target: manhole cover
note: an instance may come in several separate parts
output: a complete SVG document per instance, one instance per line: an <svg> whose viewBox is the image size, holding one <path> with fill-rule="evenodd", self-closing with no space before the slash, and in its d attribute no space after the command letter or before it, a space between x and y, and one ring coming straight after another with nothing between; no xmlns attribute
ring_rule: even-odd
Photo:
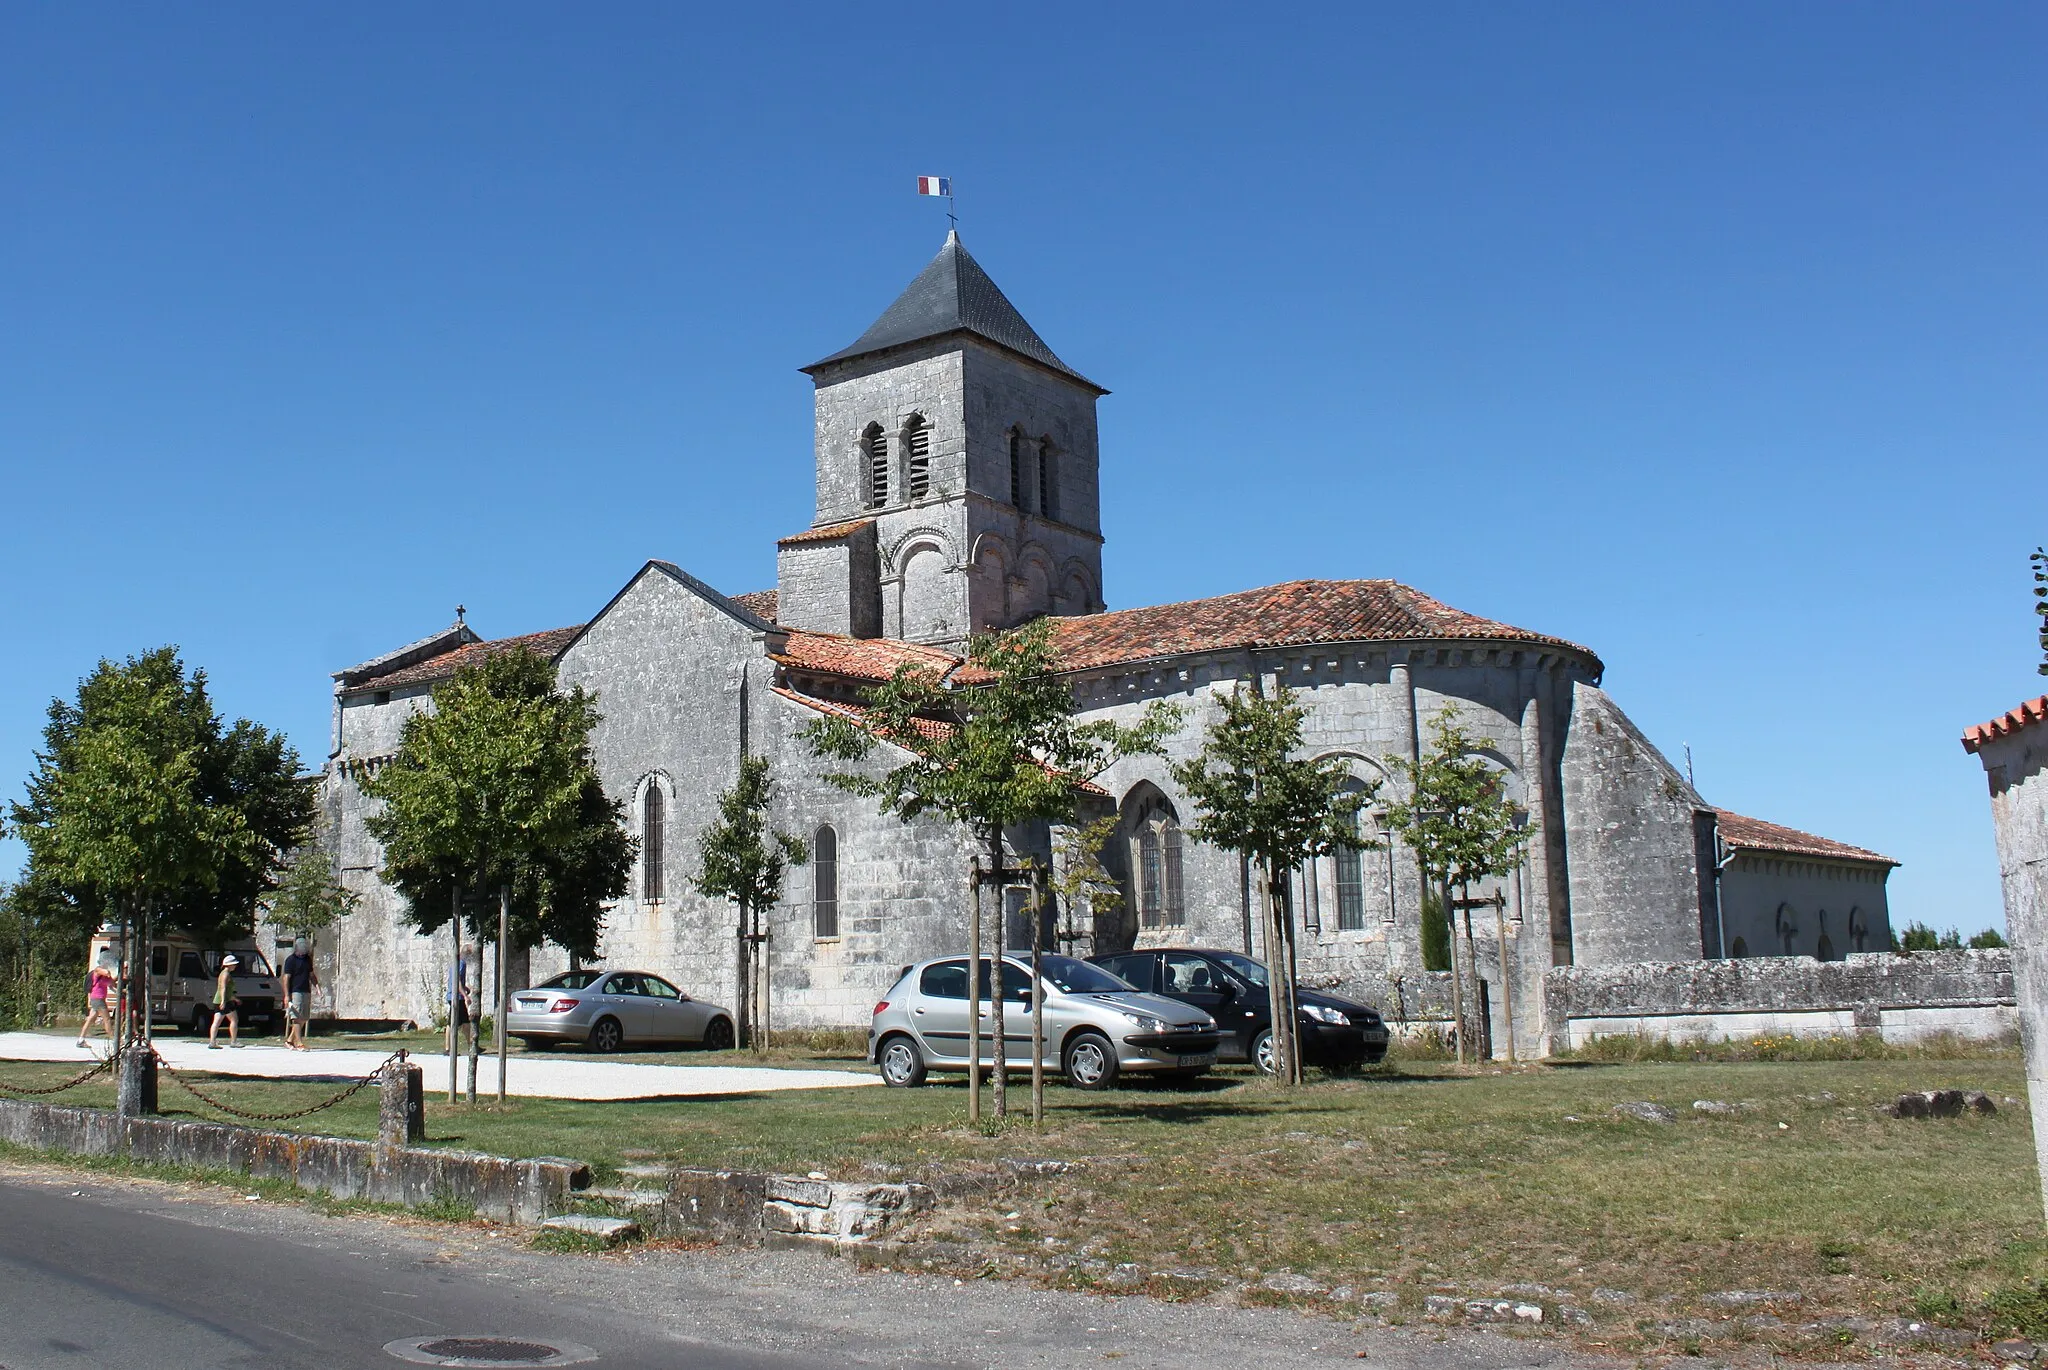
<svg viewBox="0 0 2048 1370"><path fill-rule="evenodd" d="M443 1335L407 1339L385 1344L384 1351L399 1359L417 1364L447 1367L548 1367L574 1365L596 1359L596 1352L587 1346L563 1341L481 1335Z"/></svg>

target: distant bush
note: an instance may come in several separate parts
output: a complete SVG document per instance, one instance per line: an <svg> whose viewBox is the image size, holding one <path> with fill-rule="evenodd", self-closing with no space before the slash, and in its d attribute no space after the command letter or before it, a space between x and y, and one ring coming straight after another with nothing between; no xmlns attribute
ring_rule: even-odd
<svg viewBox="0 0 2048 1370"><path fill-rule="evenodd" d="M1988 928L1974 935L1965 943L1957 930L1952 928L1939 933L1927 925L1916 921L1908 924L1903 930L1894 933L1892 951L1900 953L1969 949L1994 949L2007 947L2009 943L1997 930Z"/></svg>
<svg viewBox="0 0 2048 1370"><path fill-rule="evenodd" d="M2009 944L2002 934L1993 929L1986 929L1970 938L1967 944L1970 949L1991 949L2006 948Z"/></svg>

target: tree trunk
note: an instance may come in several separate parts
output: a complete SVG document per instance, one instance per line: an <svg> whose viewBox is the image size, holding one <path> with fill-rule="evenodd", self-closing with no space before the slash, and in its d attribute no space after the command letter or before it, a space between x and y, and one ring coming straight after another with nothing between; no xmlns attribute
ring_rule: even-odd
<svg viewBox="0 0 2048 1370"><path fill-rule="evenodd" d="M1007 894L1009 873L1003 862L1002 838L999 829L989 840L994 876L993 888L997 896L995 914L995 948L991 990L992 1030L992 1078L994 1115L999 1121L1007 1117L1007 1095L1005 959L1007 936Z"/></svg>
<svg viewBox="0 0 2048 1370"><path fill-rule="evenodd" d="M1283 873L1271 862L1264 862L1267 913L1264 932L1271 1028L1275 1053L1274 1079L1290 1085L1299 1082L1297 1016L1288 964L1291 959L1287 946L1288 902Z"/></svg>
<svg viewBox="0 0 2048 1370"><path fill-rule="evenodd" d="M447 983L448 990L447 1021L447 1050L449 1066L448 1089L449 1104L457 1103L459 1082L458 1071L459 1033L457 1024L462 986L461 968L461 892L459 887L452 892L450 926L455 945Z"/></svg>
<svg viewBox="0 0 2048 1370"><path fill-rule="evenodd" d="M1044 1115L1044 1034L1042 960L1046 909L1051 900L1051 870L1037 872L1032 918L1031 978L1032 990L1032 1116L1034 1127L1042 1126Z"/></svg>
<svg viewBox="0 0 2048 1370"><path fill-rule="evenodd" d="M502 886L500 896L496 967L496 1008L494 1016L494 1038L498 1063L497 1099L501 1105L507 1100L506 1077L508 1051L505 1012L509 981L507 957L509 937L509 886Z"/></svg>
<svg viewBox="0 0 2048 1370"><path fill-rule="evenodd" d="M1495 902L1500 971L1503 997L1503 1012L1506 1029L1506 1056L1511 1065L1516 1063L1517 1056L1513 1010L1513 992L1505 914L1505 899L1503 894Z"/></svg>
<svg viewBox="0 0 2048 1370"><path fill-rule="evenodd" d="M1454 1035L1457 1063L1462 1066L1466 1061L1467 1027L1463 987L1463 976L1459 966L1456 912L1452 905L1451 888L1446 880L1440 887L1440 898L1446 922L1447 945L1451 962L1454 1021Z"/></svg>
<svg viewBox="0 0 2048 1370"><path fill-rule="evenodd" d="M981 1117L980 1071L979 993L981 958L981 924L982 874L979 856L972 859L970 878L969 949L967 972L967 1023L968 1037L967 1064L969 1083L969 1121L971 1126L978 1125Z"/></svg>
<svg viewBox="0 0 2048 1370"><path fill-rule="evenodd" d="M736 1046L742 1049L751 1049L753 1039L751 1005L751 963L749 933L749 911L745 900L737 902L735 1017L737 1021Z"/></svg>

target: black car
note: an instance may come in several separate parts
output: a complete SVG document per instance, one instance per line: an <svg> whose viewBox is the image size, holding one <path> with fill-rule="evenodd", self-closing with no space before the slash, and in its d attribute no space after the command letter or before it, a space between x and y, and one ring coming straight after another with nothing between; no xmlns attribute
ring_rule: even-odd
<svg viewBox="0 0 2048 1370"><path fill-rule="evenodd" d="M1098 956L1089 959L1136 987L1205 1009L1222 1027L1219 1060L1250 1061L1262 1074L1274 1071L1268 972L1262 963L1235 951L1198 948L1164 948ZM1297 993L1304 1063L1339 1070L1378 1062L1386 1056L1390 1035L1379 1013L1372 1007L1300 986Z"/></svg>

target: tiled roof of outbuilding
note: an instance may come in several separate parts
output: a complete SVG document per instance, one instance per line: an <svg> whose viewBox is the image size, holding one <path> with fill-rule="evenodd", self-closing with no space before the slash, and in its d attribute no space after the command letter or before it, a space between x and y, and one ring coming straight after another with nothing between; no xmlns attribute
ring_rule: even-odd
<svg viewBox="0 0 2048 1370"><path fill-rule="evenodd" d="M961 659L940 649L886 638L854 638L835 634L789 631L783 649L774 660L788 668L876 682L888 680L900 664L926 668L942 676L958 665Z"/></svg>
<svg viewBox="0 0 2048 1370"><path fill-rule="evenodd" d="M346 695L387 690L434 682L452 675L459 669L507 651L524 648L552 660L581 631L584 624L531 634L472 643L383 675L355 680L343 690Z"/></svg>
<svg viewBox="0 0 2048 1370"><path fill-rule="evenodd" d="M1995 719L1967 728L1961 739L1964 749L1973 755L1983 745L1997 737L2011 733L2033 724L2048 721L2048 695L2021 704Z"/></svg>
<svg viewBox="0 0 2048 1370"><path fill-rule="evenodd" d="M1721 838L1726 845L1736 849L1775 852L1838 860L1899 866L1899 862L1883 855L1780 825L1717 809L1715 813Z"/></svg>
<svg viewBox="0 0 2048 1370"><path fill-rule="evenodd" d="M729 596L732 602L767 622L774 623L778 607L779 593L775 588Z"/></svg>
<svg viewBox="0 0 2048 1370"><path fill-rule="evenodd" d="M786 546L816 542L834 541L871 525L875 521L871 519L853 519L814 528L779 539L778 546Z"/></svg>
<svg viewBox="0 0 2048 1370"><path fill-rule="evenodd" d="M823 699L779 686L771 687L776 694L822 713L844 717L860 723L885 741L889 740L872 721L871 711L860 705L847 702ZM952 734L957 728L948 721L918 718L912 723L919 734L931 738L941 738ZM1074 788L1092 796L1110 798L1109 792L1090 780L1072 781ZM1041 764L1048 774L1060 774Z"/></svg>
<svg viewBox="0 0 2048 1370"><path fill-rule="evenodd" d="M1373 640L1438 639L1513 642L1561 648L1599 660L1582 646L1459 611L1413 588L1391 580L1302 580L1200 600L1055 619L1054 640L1064 670L1080 670L1206 651Z"/></svg>

